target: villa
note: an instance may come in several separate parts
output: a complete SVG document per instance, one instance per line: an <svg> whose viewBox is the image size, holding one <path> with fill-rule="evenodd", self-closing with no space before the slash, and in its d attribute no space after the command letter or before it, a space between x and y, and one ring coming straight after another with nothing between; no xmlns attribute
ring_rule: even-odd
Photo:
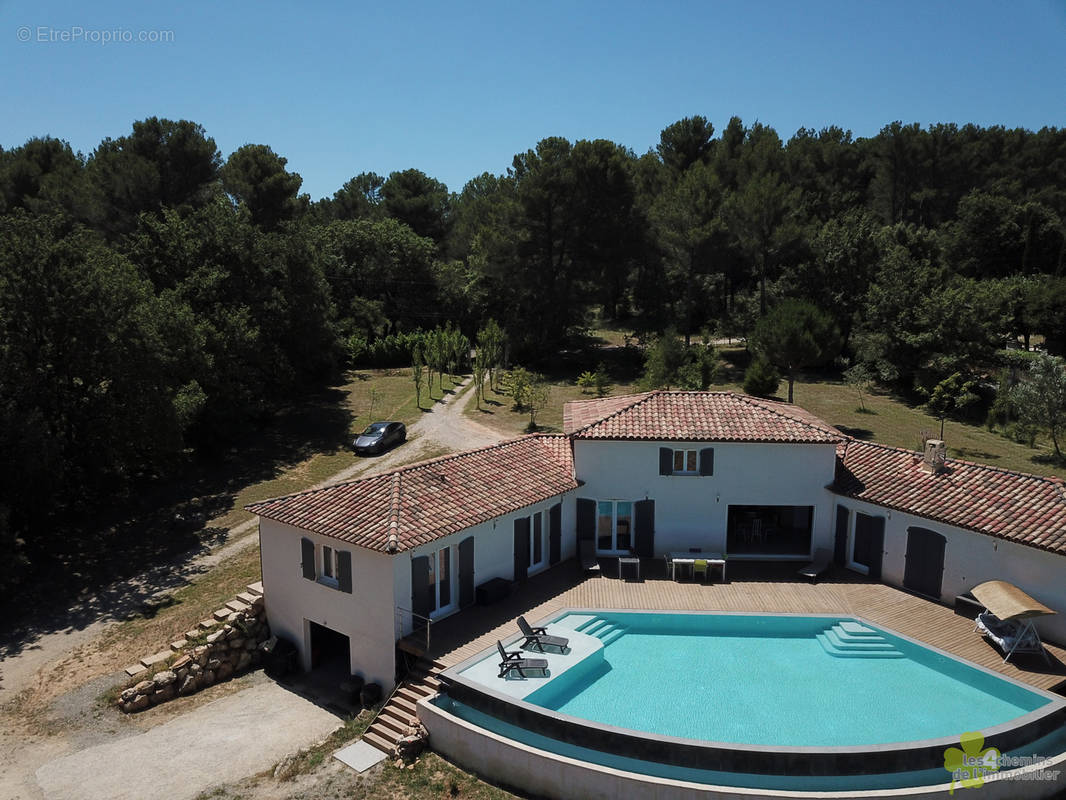
<svg viewBox="0 0 1066 800"><path fill-rule="evenodd" d="M930 441L924 454L853 439L796 406L730 392L657 391L566 404L563 434L534 434L346 483L253 504L247 508L259 516L263 583L272 631L297 645L303 669L313 669L327 652L345 658L347 670L391 689L396 682L404 637L446 622L461 629L464 608L490 600L502 585L518 596L533 577L577 556L582 541L607 565L619 557L639 558L637 569L654 570L672 553L719 553L732 572L792 565L790 575L821 552L831 553L836 571L861 581L870 596L880 587L935 609L953 605L977 585L994 579L1014 583L1050 609L1066 610L1066 498L1062 481L946 458L942 443ZM1036 621L1045 640L1066 644L1066 621L1060 613Z"/></svg>

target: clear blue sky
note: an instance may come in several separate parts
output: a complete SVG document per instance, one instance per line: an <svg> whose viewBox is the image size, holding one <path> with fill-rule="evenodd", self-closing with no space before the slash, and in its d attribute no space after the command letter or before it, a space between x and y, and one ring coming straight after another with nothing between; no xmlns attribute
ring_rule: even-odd
<svg viewBox="0 0 1066 800"><path fill-rule="evenodd" d="M206 3L0 1L0 146L15 147L31 136L53 134L87 154L104 138L127 134L132 122L152 115L200 122L225 156L243 143L266 143L288 160L313 198L329 195L354 174L418 167L457 191L477 173L506 171L514 155L547 136L612 139L641 153L656 145L660 129L682 117L702 113L720 130L732 115L769 124L786 140L799 128L835 124L867 137L892 120L1028 127L1066 126L1066 0L772 2L544 2L310 3L228 0ZM115 32L135 38L143 31L172 31L171 43L85 41ZM79 41L39 41L68 34Z"/></svg>

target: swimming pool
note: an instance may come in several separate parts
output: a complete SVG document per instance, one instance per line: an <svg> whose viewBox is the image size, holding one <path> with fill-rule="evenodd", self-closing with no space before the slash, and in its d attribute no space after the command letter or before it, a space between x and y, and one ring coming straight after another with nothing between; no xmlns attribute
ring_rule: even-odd
<svg viewBox="0 0 1066 800"><path fill-rule="evenodd" d="M840 776L896 775L881 785L907 785L913 779L926 785L943 778L944 749L958 745L962 732L982 731L988 745L1013 753L1060 729L1066 717L1064 700L969 663L858 618L827 616L637 612L570 609L547 621L551 633L570 637L570 653L548 655L550 673L546 678L498 679L494 654L478 655L442 674L449 701L464 719L495 720L501 732L519 730L564 748L586 748L636 762L652 763L646 774L660 774L662 769L736 775L735 785L750 785L751 775L813 777L821 786L839 788Z"/></svg>
<svg viewBox="0 0 1066 800"><path fill-rule="evenodd" d="M571 670L524 698L527 702L554 711L623 728L691 739L764 745L833 746L878 744L936 738L998 726L1046 705L1050 701L1032 691L851 619L768 616L614 614L571 614L556 620L556 627L591 634L605 643L601 657L577 672Z"/></svg>

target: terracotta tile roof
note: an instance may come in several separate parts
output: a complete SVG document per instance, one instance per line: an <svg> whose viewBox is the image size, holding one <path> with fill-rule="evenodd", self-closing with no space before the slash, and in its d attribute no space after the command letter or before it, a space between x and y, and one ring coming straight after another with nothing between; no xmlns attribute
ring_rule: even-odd
<svg viewBox="0 0 1066 800"><path fill-rule="evenodd" d="M574 489L579 485L574 477L571 445L567 436L534 434L491 446L438 458L363 479L248 505L246 509L262 517L335 538L361 547L384 552L400 552Z"/></svg>
<svg viewBox="0 0 1066 800"><path fill-rule="evenodd" d="M594 423L602 420L648 397L652 393L640 393L642 394L615 396L587 400L571 401L564 404L563 421L563 429L565 434L571 434Z"/></svg>
<svg viewBox="0 0 1066 800"><path fill-rule="evenodd" d="M564 429L578 439L810 443L838 443L844 439L843 434L802 409L789 404L763 400L733 392L655 391L633 396L569 403L564 409Z"/></svg>
<svg viewBox="0 0 1066 800"><path fill-rule="evenodd" d="M912 451L851 439L839 447L835 480L831 488L838 493L933 520L1066 555L1066 495L1062 481L954 459L947 459L945 471L936 475L922 468L922 454Z"/></svg>

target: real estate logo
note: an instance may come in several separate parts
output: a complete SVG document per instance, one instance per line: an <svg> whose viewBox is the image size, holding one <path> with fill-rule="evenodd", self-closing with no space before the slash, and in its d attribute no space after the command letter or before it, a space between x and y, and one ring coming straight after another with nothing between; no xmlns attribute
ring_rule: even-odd
<svg viewBox="0 0 1066 800"><path fill-rule="evenodd" d="M987 776L999 770L1001 752L995 748L983 748L984 736L979 732L967 732L960 736L961 749L954 747L946 748L944 755L944 768L953 774L949 794L953 794L957 782L964 788L982 787Z"/></svg>
<svg viewBox="0 0 1066 800"><path fill-rule="evenodd" d="M951 773L952 779L949 794L953 795L956 783L965 788L981 787L987 782L1004 780L1057 782L1062 770L1045 768L1053 764L1048 757L1037 755L1004 755L994 747L984 748L984 736L979 732L967 732L960 736L961 749L954 747L946 748L944 755L944 768Z"/></svg>

